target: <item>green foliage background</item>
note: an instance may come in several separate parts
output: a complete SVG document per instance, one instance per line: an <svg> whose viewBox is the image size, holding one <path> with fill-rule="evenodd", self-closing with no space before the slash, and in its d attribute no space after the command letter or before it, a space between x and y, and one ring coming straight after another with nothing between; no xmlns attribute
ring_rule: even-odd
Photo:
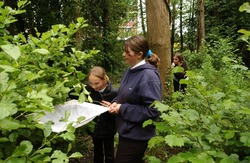
<svg viewBox="0 0 250 163"><path fill-rule="evenodd" d="M86 52L77 50L72 46L74 34L80 29L87 26L86 22L83 18L79 17L76 22L72 22L67 26L60 24L54 25L46 32L40 33L36 30L36 36L30 35L26 38L22 33L15 35L10 35L9 31L7 30L11 23L17 21L15 15L26 12L23 9L27 3L26 1L19 1L17 5L19 9L15 10L5 5L3 1L0 1L0 17L1 21L0 38L0 106L1 110L0 121L0 162L16 163L21 162L67 162L72 158L78 158L82 156L81 153L72 151L73 143L75 139L75 128L69 123L66 132L60 133L53 133L51 130L51 123L39 124L38 120L46 111L53 112L55 104L61 104L67 100L70 92L74 92L78 96L80 101L85 101L87 97L86 95L85 86L82 81L85 77L85 73L76 69L85 65L85 60L89 57L98 52L97 50ZM56 144L64 139L64 149L60 149Z"/></svg>

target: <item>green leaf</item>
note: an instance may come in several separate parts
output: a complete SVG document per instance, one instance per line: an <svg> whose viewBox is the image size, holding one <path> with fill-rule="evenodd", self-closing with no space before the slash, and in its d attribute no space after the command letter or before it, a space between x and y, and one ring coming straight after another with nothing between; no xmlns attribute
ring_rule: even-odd
<svg viewBox="0 0 250 163"><path fill-rule="evenodd" d="M73 125L73 122L72 122L68 124L66 130L70 133L74 133L76 129Z"/></svg>
<svg viewBox="0 0 250 163"><path fill-rule="evenodd" d="M172 73L183 73L184 72L184 68L180 66L177 66L172 69Z"/></svg>
<svg viewBox="0 0 250 163"><path fill-rule="evenodd" d="M146 159L151 163L161 163L161 160L155 157L155 156L151 156Z"/></svg>
<svg viewBox="0 0 250 163"><path fill-rule="evenodd" d="M14 72L18 70L18 69L15 68L11 66L5 65L0 65L0 68L4 69L5 72Z"/></svg>
<svg viewBox="0 0 250 163"><path fill-rule="evenodd" d="M221 129L214 124L212 125L210 125L209 129L210 127L210 132L214 134L215 134L219 133Z"/></svg>
<svg viewBox="0 0 250 163"><path fill-rule="evenodd" d="M250 132L246 132L239 134L241 135L240 140L245 146L250 147Z"/></svg>
<svg viewBox="0 0 250 163"><path fill-rule="evenodd" d="M50 121L46 123L43 125L44 129L43 127L44 136L47 137L52 133L52 130L51 125L54 123Z"/></svg>
<svg viewBox="0 0 250 163"><path fill-rule="evenodd" d="M167 111L171 108L169 106L162 103L158 101L155 101L154 104L154 106L161 112Z"/></svg>
<svg viewBox="0 0 250 163"><path fill-rule="evenodd" d="M169 135L165 136L165 142L171 147L176 146L180 146L180 147L184 145L184 140L182 138L178 138L176 135Z"/></svg>
<svg viewBox="0 0 250 163"><path fill-rule="evenodd" d="M245 2L244 4L240 6L239 10L240 12L247 11L245 12L250 13L250 6L249 2Z"/></svg>
<svg viewBox="0 0 250 163"><path fill-rule="evenodd" d="M19 135L17 132L14 132L9 135L9 139L11 142L15 142L17 139Z"/></svg>
<svg viewBox="0 0 250 163"><path fill-rule="evenodd" d="M225 98L225 94L223 92L220 92L213 94L213 97L217 100L219 100L223 98L224 96Z"/></svg>
<svg viewBox="0 0 250 163"><path fill-rule="evenodd" d="M52 159L53 157L53 159L52 163L56 163L69 162L69 159L66 154L58 150L55 150L51 157Z"/></svg>
<svg viewBox="0 0 250 163"><path fill-rule="evenodd" d="M17 113L17 109L14 104L10 103L8 103L0 102L0 106L1 110L0 119L7 118L5 117L11 116L16 113Z"/></svg>
<svg viewBox="0 0 250 163"><path fill-rule="evenodd" d="M18 8L22 8L24 5L25 7L25 5L27 2L27 0L20 0L20 2L19 0L17 4Z"/></svg>
<svg viewBox="0 0 250 163"><path fill-rule="evenodd" d="M226 131L225 138L228 140L234 137L235 135L235 131Z"/></svg>
<svg viewBox="0 0 250 163"><path fill-rule="evenodd" d="M15 60L19 60L17 59L19 58L21 54L20 50L18 46L11 44L7 44L9 45L2 45L1 47L5 53L6 53Z"/></svg>
<svg viewBox="0 0 250 163"><path fill-rule="evenodd" d="M67 110L65 110L64 114L64 118L63 116L59 121L60 122L67 122L70 115L70 112Z"/></svg>
<svg viewBox="0 0 250 163"><path fill-rule="evenodd" d="M1 137L0 139L0 143L4 142L8 142L9 140L9 139L5 137Z"/></svg>
<svg viewBox="0 0 250 163"><path fill-rule="evenodd" d="M145 127L149 125L153 124L153 120L151 119L148 120L143 123L143 127Z"/></svg>
<svg viewBox="0 0 250 163"><path fill-rule="evenodd" d="M41 149L40 149L35 152L35 153L46 154L51 152L52 150L52 148L50 147L46 147Z"/></svg>
<svg viewBox="0 0 250 163"><path fill-rule="evenodd" d="M36 49L31 52L33 53L45 54L43 55L48 54L51 53L46 49Z"/></svg>
<svg viewBox="0 0 250 163"><path fill-rule="evenodd" d="M192 121L196 121L200 119L199 113L195 110L192 109L188 109L183 111L184 115L183 116L188 119Z"/></svg>
<svg viewBox="0 0 250 163"><path fill-rule="evenodd" d="M24 125L21 125L19 121L15 120L12 120L8 118L4 118L6 119L1 119L0 122L0 129L3 130L9 130L9 131L17 129L20 127L24 127Z"/></svg>
<svg viewBox="0 0 250 163"><path fill-rule="evenodd" d="M86 119L84 116L81 116L77 118L77 122L76 123L78 124L82 121Z"/></svg>
<svg viewBox="0 0 250 163"><path fill-rule="evenodd" d="M75 140L75 135L76 134L72 133L66 132L68 133L64 133L59 136L61 137L65 140L67 140L71 141Z"/></svg>
<svg viewBox="0 0 250 163"><path fill-rule="evenodd" d="M168 163L180 163L185 161L185 159L178 155L173 155L175 156L170 157L167 162Z"/></svg>
<svg viewBox="0 0 250 163"><path fill-rule="evenodd" d="M33 148L33 146L31 142L26 140L25 140L21 142L20 145L21 146L17 146L12 154L12 158L13 157L28 156L31 152Z"/></svg>
<svg viewBox="0 0 250 163"><path fill-rule="evenodd" d="M80 158L84 156L79 152L76 152L72 154L68 157L71 158Z"/></svg>
<svg viewBox="0 0 250 163"><path fill-rule="evenodd" d="M238 32L243 34L247 36L250 36L250 31L244 29L240 29L239 31L238 29Z"/></svg>
<svg viewBox="0 0 250 163"><path fill-rule="evenodd" d="M156 136L152 138L151 138L148 143L148 147L151 148L155 147L155 145L160 144L163 142L164 142L164 138L160 136Z"/></svg>

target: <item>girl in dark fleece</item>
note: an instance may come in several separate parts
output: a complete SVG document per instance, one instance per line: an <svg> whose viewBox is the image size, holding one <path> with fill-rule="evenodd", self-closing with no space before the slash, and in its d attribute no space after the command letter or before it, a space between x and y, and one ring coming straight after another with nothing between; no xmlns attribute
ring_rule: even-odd
<svg viewBox="0 0 250 163"><path fill-rule="evenodd" d="M155 125L149 125L143 128L143 124L145 121L150 119L155 120L159 117L160 113L157 109L149 106L156 100L161 101L161 82L159 74L157 68L158 64L154 61L159 62L159 58L149 50L149 45L146 39L142 36L134 36L127 39L124 44L124 49L123 56L125 60L129 67L122 77L118 91L118 96L113 100L109 110L110 113L116 114L116 120L117 130L119 134L119 142L117 151L116 156L115 163L139 163L143 162L144 153L147 148L147 144L150 139L155 135Z"/></svg>

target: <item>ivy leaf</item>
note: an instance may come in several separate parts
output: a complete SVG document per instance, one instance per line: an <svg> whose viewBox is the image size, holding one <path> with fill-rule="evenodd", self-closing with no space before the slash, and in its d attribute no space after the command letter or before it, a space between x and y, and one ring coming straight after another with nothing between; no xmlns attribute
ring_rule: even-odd
<svg viewBox="0 0 250 163"><path fill-rule="evenodd" d="M29 141L25 140L21 142L20 145L21 146L17 146L12 154L12 157L27 156L28 156L29 153L30 155L31 150L32 152L33 147L32 143Z"/></svg>
<svg viewBox="0 0 250 163"><path fill-rule="evenodd" d="M175 135L167 135L165 138L165 142L171 147L176 146L180 146L180 147L184 145L184 142L182 138L179 138Z"/></svg>
<svg viewBox="0 0 250 163"><path fill-rule="evenodd" d="M17 59L19 58L21 54L20 49L18 46L11 44L7 44L9 45L2 45L1 47L5 53L6 53L15 60L19 60Z"/></svg>

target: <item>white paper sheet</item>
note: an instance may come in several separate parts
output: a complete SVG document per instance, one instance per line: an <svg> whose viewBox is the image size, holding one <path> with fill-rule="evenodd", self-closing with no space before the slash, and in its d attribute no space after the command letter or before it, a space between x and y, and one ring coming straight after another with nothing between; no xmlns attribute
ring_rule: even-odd
<svg viewBox="0 0 250 163"><path fill-rule="evenodd" d="M55 106L55 109L53 113L47 113L41 118L39 122L41 123L45 123L49 121L55 122L52 126L52 131L58 133L66 130L67 125L72 122L73 122L73 126L77 128L84 125L88 123L92 120L97 116L104 112L108 111L108 108L103 106L85 102L84 103L80 103L76 100L71 100L62 105L59 105ZM67 120L69 120L66 122L61 122L60 120L65 117L65 111L69 111L70 115ZM78 118L82 116L86 118L78 123L77 122Z"/></svg>

